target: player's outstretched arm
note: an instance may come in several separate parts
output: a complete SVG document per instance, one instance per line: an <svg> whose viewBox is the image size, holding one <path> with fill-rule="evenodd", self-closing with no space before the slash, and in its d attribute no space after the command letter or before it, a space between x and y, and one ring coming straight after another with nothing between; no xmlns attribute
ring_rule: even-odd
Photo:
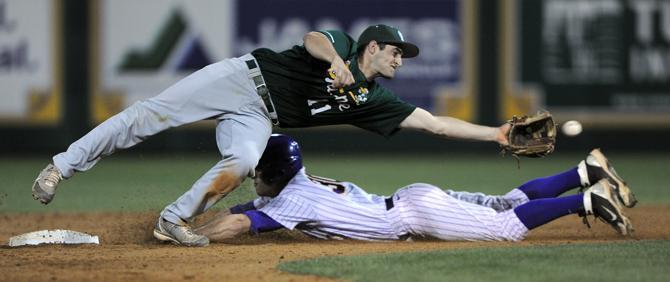
<svg viewBox="0 0 670 282"><path fill-rule="evenodd" d="M401 128L418 130L448 138L482 141L493 141L503 145L508 143L506 137L510 125L506 123L499 127L491 127L473 124L456 118L445 116L435 116L423 109L417 107L400 125Z"/></svg>
<svg viewBox="0 0 670 282"><path fill-rule="evenodd" d="M243 214L223 214L223 216L217 216L212 220L194 230L195 233L203 235L207 237L212 241L219 241L235 237L240 234L249 232L251 225L251 221L247 215Z"/></svg>

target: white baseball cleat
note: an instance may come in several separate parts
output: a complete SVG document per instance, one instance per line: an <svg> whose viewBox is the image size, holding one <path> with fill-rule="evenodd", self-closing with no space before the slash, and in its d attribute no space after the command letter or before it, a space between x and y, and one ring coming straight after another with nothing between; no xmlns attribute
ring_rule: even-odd
<svg viewBox="0 0 670 282"><path fill-rule="evenodd" d="M588 179L582 179L582 185L587 187L596 183L602 179L607 179L613 185L617 196L624 206L630 208L636 205L637 199L624 180L620 177L604 155L599 149L593 149L584 161L579 163L578 167L581 171L586 173Z"/></svg>
<svg viewBox="0 0 670 282"><path fill-rule="evenodd" d="M187 225L181 225L169 222L160 217L157 222L153 233L154 237L161 241L171 242L178 245L203 247L209 245L209 239L205 236L193 233L191 227Z"/></svg>
<svg viewBox="0 0 670 282"><path fill-rule="evenodd" d="M32 195L35 200L39 200L42 204L46 204L50 203L55 195L57 187L59 183L63 178L61 172L52 164L48 164L47 167L42 170L35 181L32 187Z"/></svg>
<svg viewBox="0 0 670 282"><path fill-rule="evenodd" d="M602 179L584 192L584 206L586 215L593 215L604 222L610 224L620 235L632 235L633 229L632 223L629 219L623 212L623 208L620 201L615 195L614 186L606 179Z"/></svg>

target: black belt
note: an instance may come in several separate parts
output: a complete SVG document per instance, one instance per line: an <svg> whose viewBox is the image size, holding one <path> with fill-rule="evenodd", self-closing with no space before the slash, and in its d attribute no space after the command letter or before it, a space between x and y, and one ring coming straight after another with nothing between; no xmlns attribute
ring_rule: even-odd
<svg viewBox="0 0 670 282"><path fill-rule="evenodd" d="M385 199L386 209L386 210L390 210L391 209L394 207L393 196L390 197Z"/></svg>
<svg viewBox="0 0 670 282"><path fill-rule="evenodd" d="M270 93L265 82L260 69L255 59L251 59L245 61L249 70L249 78L253 80L256 90L257 94L261 97L268 111L270 119L274 125L279 125L278 116L270 95Z"/></svg>

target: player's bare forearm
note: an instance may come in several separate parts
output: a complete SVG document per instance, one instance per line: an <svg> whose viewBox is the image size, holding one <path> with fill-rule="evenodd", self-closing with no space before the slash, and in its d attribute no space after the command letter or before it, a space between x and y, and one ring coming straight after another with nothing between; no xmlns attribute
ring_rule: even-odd
<svg viewBox="0 0 670 282"><path fill-rule="evenodd" d="M334 59L340 58L335 49L327 37L321 33L312 31L308 33L303 37L304 45L308 52L314 57L323 61L331 63Z"/></svg>
<svg viewBox="0 0 670 282"><path fill-rule="evenodd" d="M306 34L303 39L306 50L315 58L322 60L331 64L329 71L334 80L332 85L337 88L349 85L354 83L353 75L348 68L347 64L343 60L337 53L337 52L327 37L323 33L313 31Z"/></svg>
<svg viewBox="0 0 670 282"><path fill-rule="evenodd" d="M218 216L204 225L199 227L194 230L195 233L203 235L207 237L212 241L219 241L235 237L240 234L250 231L251 221L245 214L228 214L223 216Z"/></svg>
<svg viewBox="0 0 670 282"><path fill-rule="evenodd" d="M492 141L502 144L507 144L506 133L510 126L506 124L499 127L491 127L474 124L456 118L445 116L435 116L425 110L417 107L414 112L403 121L400 125L401 128L413 129L422 131L443 137L450 138L479 141Z"/></svg>
<svg viewBox="0 0 670 282"><path fill-rule="evenodd" d="M445 116L437 116L435 124L430 132L443 137L479 141L492 141L500 143L504 138L500 138L501 134L501 130L495 127L491 127L474 124L456 118Z"/></svg>
<svg viewBox="0 0 670 282"><path fill-rule="evenodd" d="M219 211L218 211L212 218L206 221L197 228L202 228L218 220L223 217L231 214L231 213L230 209L223 209Z"/></svg>

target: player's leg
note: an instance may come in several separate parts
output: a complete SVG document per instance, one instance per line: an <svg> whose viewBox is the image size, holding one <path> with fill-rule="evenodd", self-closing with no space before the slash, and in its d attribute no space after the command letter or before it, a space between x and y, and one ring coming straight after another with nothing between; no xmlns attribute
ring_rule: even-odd
<svg viewBox="0 0 670 282"><path fill-rule="evenodd" d="M186 77L153 98L138 102L102 123L87 134L69 146L68 150L53 157L53 163L42 171L33 185L33 196L46 204L52 200L57 186L62 179L72 177L76 171L85 171L91 168L103 157L111 154L117 150L131 147L168 128L178 126L196 121L220 116L225 113L236 111L240 106L258 98L252 83L248 78L246 66L240 58L233 58L210 65Z"/></svg>
<svg viewBox="0 0 670 282"><path fill-rule="evenodd" d="M396 192L393 197L394 206L391 212L397 207L400 212L398 216L406 230L413 235L433 237L445 240L493 241L509 240L514 241L523 239L528 230L525 226L513 213L505 212L500 213L489 207L456 199L437 187L426 184L412 184Z"/></svg>
<svg viewBox="0 0 670 282"><path fill-rule="evenodd" d="M595 149L583 160L575 167L561 173L545 177L532 180L516 188L526 194L530 200L545 198L554 198L570 190L577 188L586 188L596 183L602 179L606 179L615 187L615 191L622 203L628 207L633 207L637 201L634 195L626 183L616 172L613 167L599 149Z"/></svg>
<svg viewBox="0 0 670 282"><path fill-rule="evenodd" d="M534 179L525 183L517 188L513 189L505 195L488 195L481 193L476 193L461 191L446 190L445 192L454 198L476 204L492 208L497 211L503 211L511 209L534 199L547 198L553 198L567 191L580 187L581 181L577 166L571 169L554 175Z"/></svg>
<svg viewBox="0 0 670 282"><path fill-rule="evenodd" d="M204 212L241 184L247 176L252 176L256 165L266 145L271 133L271 123L259 98L256 103L241 109L237 115L228 116L217 125L217 143L223 158L192 185L191 189L163 210L154 231L154 236L160 240L186 245L201 246L209 244L207 238L201 235L193 234L188 224L192 218Z"/></svg>
<svg viewBox="0 0 670 282"><path fill-rule="evenodd" d="M522 192L531 200L545 198L554 198L570 190L581 187L581 180L577 166L566 171L549 176L533 179L512 190L518 190Z"/></svg>
<svg viewBox="0 0 670 282"><path fill-rule="evenodd" d="M563 216L570 214L578 213L584 215L593 215L598 218L609 224L618 232L623 235L629 235L632 231L632 225L630 221L623 212L623 206L617 195L615 187L609 183L607 179L602 179L590 187L583 193L574 195L556 198L549 198L532 200L527 203L517 207L512 211L529 230L540 226Z"/></svg>
<svg viewBox="0 0 670 282"><path fill-rule="evenodd" d="M558 198L532 200L511 210L498 213L493 209L453 198L435 187L424 185L412 185L398 191L394 197L396 204L404 213L400 216L405 227L414 235L429 236L445 240L502 240L517 241L523 239L529 230L568 214L581 212L594 215L611 225L621 234L629 234L632 229L630 221L623 213L621 205L607 181L601 181L588 189L582 194Z"/></svg>
<svg viewBox="0 0 670 282"><path fill-rule="evenodd" d="M542 225L566 215L576 213L584 213L584 206L583 201L584 195L580 192L579 194L566 196L562 197L537 199L530 201L513 209L513 213L520 219L529 230Z"/></svg>
<svg viewBox="0 0 670 282"><path fill-rule="evenodd" d="M579 167L574 167L566 171L549 176L533 179L512 190L505 195L500 196L486 195L482 193L475 193L446 190L447 194L458 199L492 208L499 212L511 209L534 199L551 198L557 197L567 191L577 188L581 188L585 177L581 176Z"/></svg>
<svg viewBox="0 0 670 282"><path fill-rule="evenodd" d="M70 178L77 171L87 171L92 167L103 157L111 154L117 149L130 147L140 142L149 136L167 128L168 124L157 121L155 117L160 115L148 107L145 102L138 102L100 124L84 136L69 146L68 150L53 157L53 164L49 164L40 174L33 185L33 197L46 205L52 200L59 182L63 179Z"/></svg>
<svg viewBox="0 0 670 282"><path fill-rule="evenodd" d="M476 192L445 190L445 193L459 200L494 209L499 212L511 209L528 202L530 200L525 193L517 189L513 189L513 190L504 195L489 195L482 193Z"/></svg>

